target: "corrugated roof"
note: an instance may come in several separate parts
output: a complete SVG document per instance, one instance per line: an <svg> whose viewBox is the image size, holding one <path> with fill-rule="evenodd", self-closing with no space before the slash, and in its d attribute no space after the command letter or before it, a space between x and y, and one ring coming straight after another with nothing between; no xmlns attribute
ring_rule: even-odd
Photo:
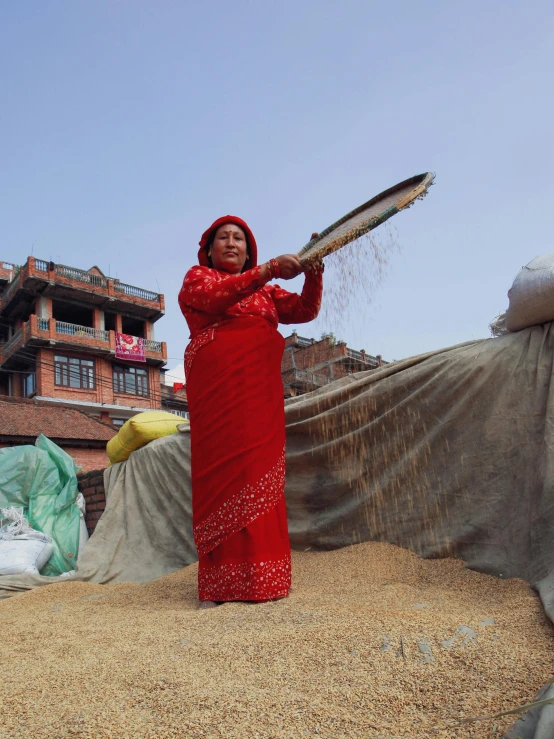
<svg viewBox="0 0 554 739"><path fill-rule="evenodd" d="M41 432L49 438L71 440L109 441L117 432L114 428L75 409L60 407L46 403L32 400L0 396L0 436L6 436L37 437Z"/></svg>

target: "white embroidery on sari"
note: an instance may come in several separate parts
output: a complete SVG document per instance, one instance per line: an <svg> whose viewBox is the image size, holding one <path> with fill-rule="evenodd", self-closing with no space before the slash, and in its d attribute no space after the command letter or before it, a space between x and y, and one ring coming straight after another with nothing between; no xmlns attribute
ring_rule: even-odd
<svg viewBox="0 0 554 739"><path fill-rule="evenodd" d="M256 483L246 486L228 499L218 510L209 515L205 522L194 528L194 538L199 555L205 554L214 549L217 545L231 534L243 528L259 516L272 509L279 501L284 494L285 478L285 447L282 452L276 464Z"/></svg>
<svg viewBox="0 0 554 739"><path fill-rule="evenodd" d="M199 595L201 600L266 600L287 597L291 583L291 556L277 560L269 560L256 563L241 562L218 565L199 565L198 579Z"/></svg>
<svg viewBox="0 0 554 739"><path fill-rule="evenodd" d="M184 360L185 378L187 382L195 355L201 347L214 340L215 334L215 329L212 327L195 337L188 345L185 351Z"/></svg>

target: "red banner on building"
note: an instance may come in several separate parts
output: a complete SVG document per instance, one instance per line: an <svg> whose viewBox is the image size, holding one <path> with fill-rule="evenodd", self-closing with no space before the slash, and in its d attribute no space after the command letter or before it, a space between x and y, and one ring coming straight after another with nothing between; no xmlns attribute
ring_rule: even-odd
<svg viewBox="0 0 554 739"><path fill-rule="evenodd" d="M115 358L131 361L146 362L144 340L143 338L115 332L115 339L116 343L115 354Z"/></svg>

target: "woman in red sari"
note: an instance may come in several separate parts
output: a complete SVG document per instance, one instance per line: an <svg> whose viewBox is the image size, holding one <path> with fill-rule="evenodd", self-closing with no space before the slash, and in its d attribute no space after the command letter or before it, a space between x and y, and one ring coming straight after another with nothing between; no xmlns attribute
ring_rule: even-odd
<svg viewBox="0 0 554 739"><path fill-rule="evenodd" d="M284 494L285 478L285 426L281 362L285 341L277 329L278 323L299 323L311 321L319 313L322 291L322 264L304 269L295 255L284 255L258 266L256 241L247 224L235 216L225 216L215 221L202 236L198 256L200 265L187 271L178 301L190 329L191 339L185 353L185 376L190 415L193 511L193 531L199 558L198 585L201 608L227 601L259 601L287 597L291 583L291 559ZM291 293L268 283L274 278L291 279L303 271L307 272L302 295Z"/></svg>

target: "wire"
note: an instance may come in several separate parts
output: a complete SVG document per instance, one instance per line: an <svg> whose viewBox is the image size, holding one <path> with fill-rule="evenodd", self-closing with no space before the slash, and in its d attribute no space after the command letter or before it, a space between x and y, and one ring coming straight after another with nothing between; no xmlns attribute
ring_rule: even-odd
<svg viewBox="0 0 554 739"><path fill-rule="evenodd" d="M37 355L21 349L18 353L22 358L35 363L35 374L37 367L46 368L55 371L58 363L50 361L44 359L38 360ZM113 375L111 379L100 375L95 362L94 373L94 388L80 388L78 389L90 390L105 389L114 392ZM157 387L153 387L148 382L148 395L141 395L125 393L115 393L119 395L127 395L138 398L148 398L156 402L161 401L162 393ZM0 368L0 371L13 374L27 375L32 373L33 369L25 370L13 370ZM65 388L69 386L58 385L59 388Z"/></svg>
<svg viewBox="0 0 554 739"><path fill-rule="evenodd" d="M34 362L36 371L36 366L47 368L55 371L57 363L43 359L37 360L36 354L20 349L19 354L24 359ZM95 380L95 387L90 390L98 388L108 389L113 391L113 374L111 379L104 376L99 373L95 363L95 370L94 374ZM27 375L33 373L33 368L22 370L4 369L0 368L0 371L14 374ZM157 389L152 389L148 396L144 396L136 395L136 397L151 397L155 399L162 396L161 390L158 394ZM180 381L183 379L180 375L172 375ZM127 393L116 393L124 395L132 395ZM57 386L60 387L68 387L66 386Z"/></svg>
<svg viewBox="0 0 554 739"><path fill-rule="evenodd" d="M22 348L16 353L25 359L33 361L36 360L36 354L26 349ZM41 360L41 364L44 366L54 367L55 362L49 362L46 360ZM180 375L173 375L166 372L163 374L167 377L183 377ZM75 349L71 349L68 351L76 351L78 354L80 350L76 347ZM87 353L87 348L83 346L84 352L82 353ZM16 370L3 370L6 371L16 372ZM20 370L19 372L26 373L26 370ZM67 350L67 349L61 351L62 355ZM47 351L55 351L53 350L47 349ZM120 366L126 366L125 364ZM134 366L133 364L128 366ZM0 372L2 369L0 366Z"/></svg>

